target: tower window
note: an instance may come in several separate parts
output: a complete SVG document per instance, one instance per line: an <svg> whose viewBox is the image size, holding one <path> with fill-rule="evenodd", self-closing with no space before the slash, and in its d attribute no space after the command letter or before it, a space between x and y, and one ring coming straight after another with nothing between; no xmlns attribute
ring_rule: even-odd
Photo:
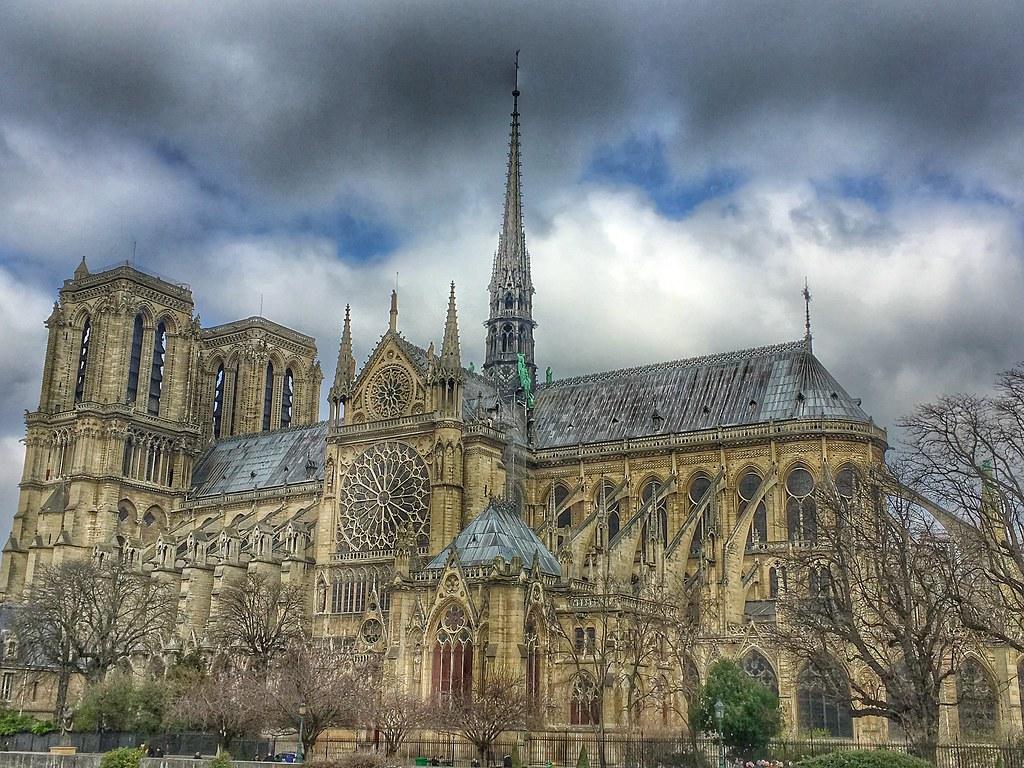
<svg viewBox="0 0 1024 768"><path fill-rule="evenodd" d="M154 340L150 381L149 396L147 412L151 415L159 415L166 350L166 324L161 320L155 331Z"/></svg>
<svg viewBox="0 0 1024 768"><path fill-rule="evenodd" d="M215 439L220 438L223 419L225 373L223 363L218 368L215 383L215 388L213 406L213 434Z"/></svg>
<svg viewBox="0 0 1024 768"><path fill-rule="evenodd" d="M272 362L268 362L266 370L266 378L262 430L265 431L270 431L273 399L273 386L274 370Z"/></svg>
<svg viewBox="0 0 1024 768"><path fill-rule="evenodd" d="M501 347L503 353L513 352L516 350L515 343L515 333L512 325L506 325L502 328L501 335Z"/></svg>
<svg viewBox="0 0 1024 768"><path fill-rule="evenodd" d="M137 314L134 321L132 342L126 394L126 402L131 405L136 401L141 363L143 336L143 321L142 314Z"/></svg>
<svg viewBox="0 0 1024 768"><path fill-rule="evenodd" d="M281 400L281 427L285 428L289 426L292 418L292 407L294 383L294 379L292 369L288 368L285 373L283 384Z"/></svg>
<svg viewBox="0 0 1024 768"><path fill-rule="evenodd" d="M91 338L91 318L86 318L83 328L82 333L74 398L75 403L81 402L84 396L84 392L90 342Z"/></svg>

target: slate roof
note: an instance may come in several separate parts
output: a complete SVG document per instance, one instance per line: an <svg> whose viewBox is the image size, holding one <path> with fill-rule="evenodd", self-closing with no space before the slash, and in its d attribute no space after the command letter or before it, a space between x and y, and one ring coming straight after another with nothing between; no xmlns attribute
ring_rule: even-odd
<svg viewBox="0 0 1024 768"><path fill-rule="evenodd" d="M193 494L200 497L250 490L256 485L262 488L323 479L323 467L327 422L317 424L225 438L214 443L199 459L193 473ZM307 477L306 463L310 458L316 466L312 477Z"/></svg>
<svg viewBox="0 0 1024 768"><path fill-rule="evenodd" d="M541 572L558 577L561 571L558 561L544 545L535 533L509 505L492 499L487 508L459 533L453 543L460 562L463 566L486 565L492 563L495 557L500 556L508 563L514 557L519 557L525 569L530 570L536 557ZM427 570L440 570L446 566L452 545L450 543L426 565Z"/></svg>
<svg viewBox="0 0 1024 768"><path fill-rule="evenodd" d="M534 411L536 447L540 449L700 430L724 426L738 426L791 419L824 418L870 422L870 418L813 354L806 339L782 344L570 378L538 386ZM654 411L662 417L661 425L655 426Z"/></svg>

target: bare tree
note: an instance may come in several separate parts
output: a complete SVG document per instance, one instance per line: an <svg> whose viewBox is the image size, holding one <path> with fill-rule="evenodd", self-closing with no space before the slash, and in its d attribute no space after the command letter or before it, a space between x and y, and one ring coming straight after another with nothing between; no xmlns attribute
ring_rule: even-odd
<svg viewBox="0 0 1024 768"><path fill-rule="evenodd" d="M224 670L217 673L196 675L191 684L182 688L180 696L172 704L167 713L168 724L173 727L185 727L217 732L218 736L218 754L229 749L232 742L241 737L259 730L266 723L266 706L267 690L264 681L253 671Z"/></svg>
<svg viewBox="0 0 1024 768"><path fill-rule="evenodd" d="M700 683L693 654L702 633L703 623L708 616L710 596L705 586L703 569L688 576L684 571L669 576L658 598L661 616L659 661L662 649L669 671L662 683L648 686L647 703L656 698L661 705L668 703L679 717L684 729L688 731L689 711L700 692ZM694 740L697 735L690 730L689 734Z"/></svg>
<svg viewBox="0 0 1024 768"><path fill-rule="evenodd" d="M365 712L366 704L364 691L375 677L374 670L356 660L350 652L337 651L329 643L306 641L293 644L273 663L269 671L266 701L269 724L301 731L303 754L307 755L319 736L327 729L354 724Z"/></svg>
<svg viewBox="0 0 1024 768"><path fill-rule="evenodd" d="M565 660L572 664L574 671L571 692L572 706L577 707L582 721L596 727L595 734L599 767L607 767L607 730L605 720L605 690L618 659L617 616L623 597L612 590L613 584L606 571L595 582L595 591L590 594L570 596L567 610L560 612L549 601L545 611L545 619L548 633Z"/></svg>
<svg viewBox="0 0 1024 768"><path fill-rule="evenodd" d="M384 740L386 757L390 757L396 754L407 735L411 732L429 724L435 712L435 707L410 690L404 681L388 676L375 679L370 683L371 695L365 702L365 713L368 721Z"/></svg>
<svg viewBox="0 0 1024 768"><path fill-rule="evenodd" d="M527 696L523 676L515 668L500 666L491 670L471 694L455 696L438 710L438 726L459 734L476 747L481 764L487 764L487 758L494 742L501 733L525 727L531 714L531 699Z"/></svg>
<svg viewBox="0 0 1024 768"><path fill-rule="evenodd" d="M172 626L176 608L175 595L165 586L137 571L118 557L101 564L89 558L40 569L29 588L25 599L16 612L15 629L23 662L57 668L58 686L54 716L58 718L66 703L68 684L73 674L85 674L91 681L100 679L119 662L147 648L147 643L157 642Z"/></svg>
<svg viewBox="0 0 1024 768"><path fill-rule="evenodd" d="M211 620L210 634L215 643L247 657L256 668L266 668L275 657L285 652L290 645L304 638L305 596L299 586L282 584L278 581L257 573L248 573L242 583L226 586L218 597L215 613Z"/></svg>
<svg viewBox="0 0 1024 768"><path fill-rule="evenodd" d="M779 603L778 642L793 655L827 670L826 660L841 658L868 672L850 677L853 716L879 715L902 726L914 753L932 760L938 736L940 696L944 681L956 673L972 639L960 629L956 576L960 568L958 550L929 513L907 495L906 488L891 471L883 470L858 479L849 474L835 483L824 483L817 495L818 521L816 542L793 545L784 556L786 582Z"/></svg>
<svg viewBox="0 0 1024 768"><path fill-rule="evenodd" d="M908 463L912 467L914 487L943 506L934 510L964 553L966 562L978 565L960 580L973 590L960 601L965 624L1024 652L1024 367L1019 366L1000 374L992 396L954 395L917 408L912 416L900 422L906 431ZM989 589L977 590L979 579L989 584Z"/></svg>

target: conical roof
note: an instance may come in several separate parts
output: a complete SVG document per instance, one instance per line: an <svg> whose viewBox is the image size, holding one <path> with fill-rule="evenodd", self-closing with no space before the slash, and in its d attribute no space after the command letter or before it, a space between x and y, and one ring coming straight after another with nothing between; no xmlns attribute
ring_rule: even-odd
<svg viewBox="0 0 1024 768"><path fill-rule="evenodd" d="M464 566L487 565L500 555L507 563L517 556L528 571L536 561L542 573L559 577L561 571L558 561L544 545L534 532L516 512L512 504L492 499L485 510L463 529L453 542L434 557L427 566L427 570L441 570L446 566L453 546L460 564Z"/></svg>

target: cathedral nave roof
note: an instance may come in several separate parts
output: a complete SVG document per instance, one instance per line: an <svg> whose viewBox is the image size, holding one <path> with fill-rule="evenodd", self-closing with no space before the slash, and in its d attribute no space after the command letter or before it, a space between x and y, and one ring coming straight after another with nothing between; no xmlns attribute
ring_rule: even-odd
<svg viewBox="0 0 1024 768"><path fill-rule="evenodd" d="M870 422L869 417L813 354L807 339L781 344L569 378L538 386L535 409L535 447L541 449L649 436L796 419L823 418Z"/></svg>

